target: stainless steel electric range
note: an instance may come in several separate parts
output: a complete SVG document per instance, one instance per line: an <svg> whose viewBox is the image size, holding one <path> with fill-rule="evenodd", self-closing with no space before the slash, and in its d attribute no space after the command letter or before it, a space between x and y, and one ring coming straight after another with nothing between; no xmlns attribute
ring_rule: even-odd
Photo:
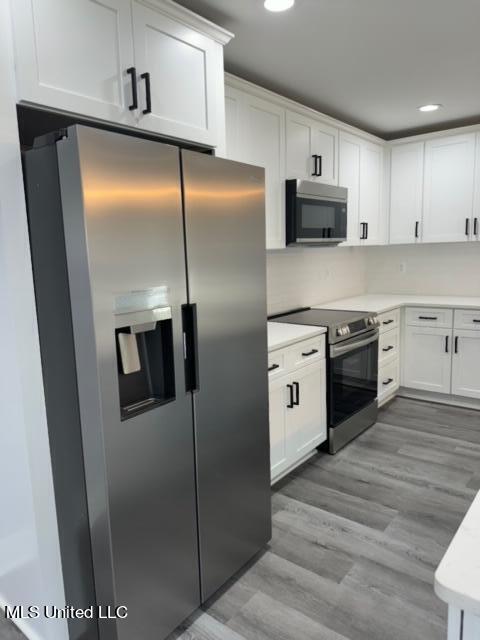
<svg viewBox="0 0 480 640"><path fill-rule="evenodd" d="M378 320L375 313L305 308L270 317L269 320L274 322L327 327L327 397L328 429L328 451L333 454L370 426L376 422L377 416L378 346Z"/></svg>

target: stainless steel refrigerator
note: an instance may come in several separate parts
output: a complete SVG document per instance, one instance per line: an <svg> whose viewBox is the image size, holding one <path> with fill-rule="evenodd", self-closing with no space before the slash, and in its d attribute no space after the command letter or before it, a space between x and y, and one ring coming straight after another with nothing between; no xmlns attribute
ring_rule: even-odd
<svg viewBox="0 0 480 640"><path fill-rule="evenodd" d="M93 605L128 606L126 620L69 620L70 639L161 640L263 547L271 535L268 419L265 272L264 177L262 169L135 137L82 126L75 126L40 138L24 156L24 171L53 473L67 605L82 607Z"/></svg>

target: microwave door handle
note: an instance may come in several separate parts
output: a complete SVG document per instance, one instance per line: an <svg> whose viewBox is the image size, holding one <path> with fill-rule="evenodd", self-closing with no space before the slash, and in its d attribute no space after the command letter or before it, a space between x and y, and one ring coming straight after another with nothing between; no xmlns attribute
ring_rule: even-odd
<svg viewBox="0 0 480 640"><path fill-rule="evenodd" d="M375 331L374 335L370 337L366 338L362 340L357 340L346 345L332 346L330 349L330 357L334 358L359 348L370 344L378 340L378 331Z"/></svg>

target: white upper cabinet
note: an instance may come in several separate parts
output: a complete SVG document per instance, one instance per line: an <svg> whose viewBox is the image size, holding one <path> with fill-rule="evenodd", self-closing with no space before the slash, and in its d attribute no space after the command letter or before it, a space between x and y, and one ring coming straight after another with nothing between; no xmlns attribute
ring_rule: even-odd
<svg viewBox="0 0 480 640"><path fill-rule="evenodd" d="M225 111L226 133L226 148L225 157L232 160L239 161L244 161L243 152L242 138L241 121L244 110L244 104L245 94L227 85L225 87Z"/></svg>
<svg viewBox="0 0 480 640"><path fill-rule="evenodd" d="M475 171L475 184L474 203L473 218L471 226L471 240L478 241L480 240L480 133L476 133L476 148Z"/></svg>
<svg viewBox="0 0 480 640"><path fill-rule="evenodd" d="M279 107L256 97L246 95L245 100L245 108L244 112L245 122L243 133L245 145L244 159L248 163L264 167L265 173L266 249L276 249L285 247L285 111Z"/></svg>
<svg viewBox="0 0 480 640"><path fill-rule="evenodd" d="M393 147L391 153L390 213L390 244L403 244L420 242L422 233L423 197L424 143L419 141L414 143L402 144Z"/></svg>
<svg viewBox="0 0 480 640"><path fill-rule="evenodd" d="M339 142L339 185L348 189L347 218L347 242L341 244L356 245L360 244L359 206L360 198L360 169L361 139L355 136L341 132Z"/></svg>
<svg viewBox="0 0 480 640"><path fill-rule="evenodd" d="M15 0L12 4L14 27L18 96L20 100L93 117L129 124L134 124L133 114L127 107L132 101L132 88L126 69L134 65L133 41L130 0Z"/></svg>
<svg viewBox="0 0 480 640"><path fill-rule="evenodd" d="M213 147L224 144L224 96L223 45L230 39L231 35L172 2L153 0L144 3L140 0L15 0L12 4L18 97L19 101L41 105L90 117L142 128L166 136L195 142Z"/></svg>
<svg viewBox="0 0 480 640"><path fill-rule="evenodd" d="M384 243L384 231L385 227L383 202L384 158L383 147L347 133L340 133L339 158L339 185L348 188L348 203L347 244L351 245L380 244Z"/></svg>
<svg viewBox="0 0 480 640"><path fill-rule="evenodd" d="M321 122L291 111L287 111L286 118L286 128L287 178L294 178L310 180L334 185L338 185L338 130Z"/></svg>
<svg viewBox="0 0 480 640"><path fill-rule="evenodd" d="M359 212L359 221L362 232L360 238L362 244L376 245L384 243L384 218L383 195L384 163L384 150L382 146L368 142L362 140L360 159L360 189Z"/></svg>
<svg viewBox="0 0 480 640"><path fill-rule="evenodd" d="M141 128L178 138L216 146L217 142L217 82L223 71L223 49L221 45L182 22L171 18L152 5L133 0L133 20L135 55L135 64L140 74L149 73L149 77L139 78L138 92L139 96L138 123ZM147 85L150 81L151 101L151 112L147 114Z"/></svg>
<svg viewBox="0 0 480 640"><path fill-rule="evenodd" d="M425 145L424 217L423 228L423 242L455 242L469 240L472 229L475 152L475 132L460 135L428 140Z"/></svg>

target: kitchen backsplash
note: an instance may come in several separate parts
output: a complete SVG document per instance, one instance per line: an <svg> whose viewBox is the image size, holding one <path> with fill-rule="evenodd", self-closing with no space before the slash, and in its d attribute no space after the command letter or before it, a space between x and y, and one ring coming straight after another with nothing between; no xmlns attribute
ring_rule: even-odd
<svg viewBox="0 0 480 640"><path fill-rule="evenodd" d="M352 247L339 247L306 248L301 247L267 252L267 302L269 315L298 307L307 306L349 296L359 295L366 292L366 252L364 248Z"/></svg>
<svg viewBox="0 0 480 640"><path fill-rule="evenodd" d="M480 243L472 243L405 245L378 247L371 247L366 250L366 285L369 293L403 293L441 295L465 295L480 296Z"/></svg>

